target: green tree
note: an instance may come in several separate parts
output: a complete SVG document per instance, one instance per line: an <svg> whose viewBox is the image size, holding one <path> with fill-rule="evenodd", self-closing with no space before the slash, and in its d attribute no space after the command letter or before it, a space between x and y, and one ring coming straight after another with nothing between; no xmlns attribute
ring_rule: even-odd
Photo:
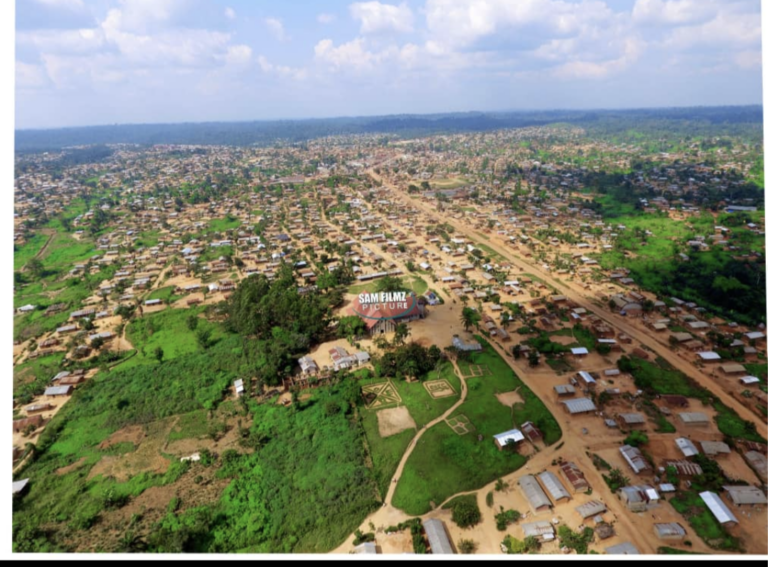
<svg viewBox="0 0 768 567"><path fill-rule="evenodd" d="M26 268L29 273L37 280L41 278L45 273L45 268L41 260L37 258L31 258L27 263Z"/></svg>
<svg viewBox="0 0 768 567"><path fill-rule="evenodd" d="M475 310L469 307L464 307L462 311L461 318L462 323L466 331L470 331L471 327L475 326L479 323L480 319L479 313Z"/></svg>
<svg viewBox="0 0 768 567"><path fill-rule="evenodd" d="M158 362L162 363L164 358L164 352L161 346L159 346L155 349L154 354L154 356Z"/></svg>
<svg viewBox="0 0 768 567"><path fill-rule="evenodd" d="M395 344L400 345L404 343L406 339L411 333L410 327L404 323L398 323L395 327L394 336L394 340Z"/></svg>
<svg viewBox="0 0 768 567"><path fill-rule="evenodd" d="M187 328L191 331L195 331L198 325L199 319L196 314L190 314L187 318L186 322L187 326Z"/></svg>
<svg viewBox="0 0 768 567"><path fill-rule="evenodd" d="M205 327L197 330L196 334L196 338L199 346L204 350L208 349L212 344L212 338L211 340L212 331L209 327Z"/></svg>
<svg viewBox="0 0 768 567"><path fill-rule="evenodd" d="M364 334L366 327L365 322L358 316L354 315L340 318L337 329L337 334L351 341L356 337L362 336Z"/></svg>
<svg viewBox="0 0 768 567"><path fill-rule="evenodd" d="M535 367L539 365L540 361L540 356L538 352L534 349L531 349L528 354L528 362L530 367Z"/></svg>
<svg viewBox="0 0 768 567"><path fill-rule="evenodd" d="M458 544L459 551L463 554L473 554L477 548L477 544L473 540L469 540L461 539Z"/></svg>
<svg viewBox="0 0 768 567"><path fill-rule="evenodd" d="M481 514L476 502L470 502L465 500L461 500L454 505L452 509L452 519L459 527L464 528L471 527L479 523L481 519Z"/></svg>

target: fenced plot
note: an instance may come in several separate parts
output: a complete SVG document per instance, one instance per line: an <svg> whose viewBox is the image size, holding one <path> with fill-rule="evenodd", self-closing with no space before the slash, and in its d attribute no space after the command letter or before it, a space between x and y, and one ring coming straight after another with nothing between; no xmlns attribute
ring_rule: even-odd
<svg viewBox="0 0 768 567"><path fill-rule="evenodd" d="M483 364L468 364L464 365L461 365L460 368L465 378L469 378L485 376L490 376L491 373L487 365Z"/></svg>
<svg viewBox="0 0 768 567"><path fill-rule="evenodd" d="M367 385L362 388L362 394L365 401L367 409L376 409L391 405L395 405L403 401L391 381Z"/></svg>
<svg viewBox="0 0 768 567"><path fill-rule="evenodd" d="M443 398L458 395L447 379L440 379L427 382L423 384L425 388L432 398L435 399Z"/></svg>
<svg viewBox="0 0 768 567"><path fill-rule="evenodd" d="M475 427L471 423L468 418L464 415L460 415L453 418L446 420L446 422L449 426L456 434L460 435L464 435L473 431L475 431Z"/></svg>

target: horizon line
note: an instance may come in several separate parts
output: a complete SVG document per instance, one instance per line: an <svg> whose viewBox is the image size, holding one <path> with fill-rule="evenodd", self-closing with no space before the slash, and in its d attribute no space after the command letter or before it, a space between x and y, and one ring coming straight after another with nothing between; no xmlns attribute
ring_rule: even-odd
<svg viewBox="0 0 768 567"><path fill-rule="evenodd" d="M677 106L624 107L608 108L547 108L507 110L469 110L422 113L407 112L395 114L348 115L321 117L300 117L288 118L284 117L251 119L217 120L166 122L138 122L91 124L87 125L22 128L14 128L14 133L25 132L33 132L133 126L170 126L193 125L224 124L264 123L279 122L304 122L330 120L388 118L401 117L432 117L446 115L474 114L478 115L499 114L528 114L540 112L614 112L629 111L702 109L723 108L738 108L763 107L762 102L749 104L732 104Z"/></svg>

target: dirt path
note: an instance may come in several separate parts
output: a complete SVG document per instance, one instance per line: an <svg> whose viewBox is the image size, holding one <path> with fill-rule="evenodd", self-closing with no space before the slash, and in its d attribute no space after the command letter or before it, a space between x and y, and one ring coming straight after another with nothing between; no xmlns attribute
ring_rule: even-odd
<svg viewBox="0 0 768 567"><path fill-rule="evenodd" d="M492 250L507 260L516 262L524 267L531 273L549 285L559 290L561 294L592 311L600 317L641 344L655 351L667 360L671 365L696 381L724 401L731 400L735 403L729 404L742 419L753 422L763 437L768 437L768 424L720 386L717 382L690 363L674 353L649 334L626 323L618 316L595 304L588 298L562 281L556 281L550 275L520 256L510 252L493 237L481 236L479 232L466 226L460 220L452 219L455 229L480 242L485 241ZM426 214L434 220L440 222L437 214L427 205L413 198L405 192L390 184L372 171L367 173L375 179L381 181L390 189L398 193L403 200Z"/></svg>
<svg viewBox="0 0 768 567"><path fill-rule="evenodd" d="M51 242L56 234L56 230L52 229L41 229L40 234L48 234L48 239L44 245L32 259L38 259L42 257L47 250ZM26 263L21 267L22 271L26 269Z"/></svg>
<svg viewBox="0 0 768 567"><path fill-rule="evenodd" d="M465 380L459 369L458 365L452 360L455 373L459 377L461 384L461 392L460 399L440 416L434 419L427 424L413 437L400 461L391 481L386 495L384 501L384 506L391 506L393 496L397 487L396 481L401 475L407 461L422 435L429 429L435 425L443 421L457 408L464 403L467 393L467 388Z"/></svg>

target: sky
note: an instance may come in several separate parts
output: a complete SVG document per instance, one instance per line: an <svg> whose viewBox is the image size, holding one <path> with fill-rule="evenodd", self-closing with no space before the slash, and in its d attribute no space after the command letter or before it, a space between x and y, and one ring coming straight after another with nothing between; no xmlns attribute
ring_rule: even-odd
<svg viewBox="0 0 768 567"><path fill-rule="evenodd" d="M292 0L288 2L257 0L16 0L16 129L114 124L197 122L474 111L588 108L622 108L762 104L761 12L759 0L417 0L393 1Z"/></svg>

